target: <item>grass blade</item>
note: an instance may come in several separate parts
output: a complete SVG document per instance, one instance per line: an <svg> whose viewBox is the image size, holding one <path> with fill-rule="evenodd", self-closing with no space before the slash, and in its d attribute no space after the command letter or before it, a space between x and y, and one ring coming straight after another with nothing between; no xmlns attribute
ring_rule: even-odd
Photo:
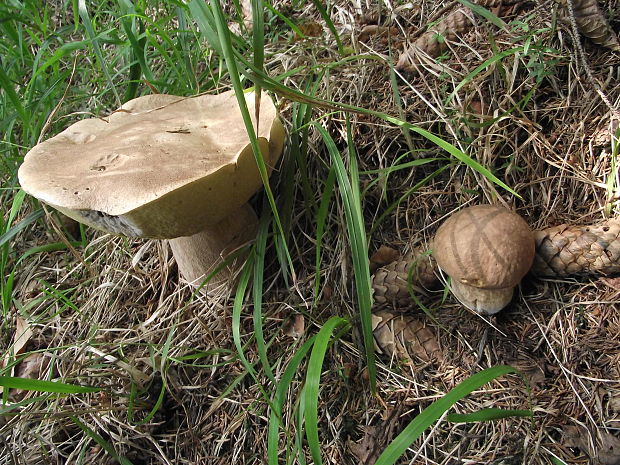
<svg viewBox="0 0 620 465"><path fill-rule="evenodd" d="M42 208L31 213L24 218L16 224L8 229L7 231L0 236L0 247L7 243L30 224L42 217L45 214Z"/></svg>
<svg viewBox="0 0 620 465"><path fill-rule="evenodd" d="M316 335L309 339L297 350L280 379L273 397L269 420L267 456L269 465L278 465L279 426L282 418L282 409L285 395L288 390L293 379L298 370L301 363L316 339Z"/></svg>
<svg viewBox="0 0 620 465"><path fill-rule="evenodd" d="M333 22L330 17L330 16L323 5L320 0L312 0L314 4L317 9L333 35L337 45L338 51L342 56L344 53L344 49L343 44Z"/></svg>
<svg viewBox="0 0 620 465"><path fill-rule="evenodd" d="M63 393L70 394L96 392L100 391L102 388L69 384L59 382L6 376L0 376L0 386L7 388L11 388L31 391L53 393Z"/></svg>
<svg viewBox="0 0 620 465"><path fill-rule="evenodd" d="M390 443L376 461L374 465L393 465L398 459L417 438L449 409L457 402L485 384L498 377L510 373L516 373L515 369L509 366L498 366L486 369L471 376L460 383L454 388L442 397L427 407L407 425L405 429Z"/></svg>
<svg viewBox="0 0 620 465"><path fill-rule="evenodd" d="M237 56L231 42L230 32L224 14L220 0L210 0L211 10L216 26L218 39L221 47L222 53L229 71L230 77L253 151L257 165L274 218L279 233L284 240L284 231L279 216L274 196L269 183L269 178L267 169L261 149L257 139L256 132L245 99L243 86L240 80L237 62ZM282 245L286 254L291 272L294 273L294 269L286 241L282 240Z"/></svg>
<svg viewBox="0 0 620 465"><path fill-rule="evenodd" d="M320 285L321 275L320 271L321 257L321 252L324 232L335 183L336 172L333 166L329 172L325 185L318 211L316 215L316 234L315 257L315 271L314 300L315 304L317 303L320 295Z"/></svg>
<svg viewBox="0 0 620 465"><path fill-rule="evenodd" d="M100 66L117 101L118 106L120 107L122 103L107 66L107 62L103 57L99 43L99 41L96 36L93 25L86 6L85 0L78 0L78 9L80 17L90 39L91 39L94 51Z"/></svg>
<svg viewBox="0 0 620 465"><path fill-rule="evenodd" d="M316 337L308 365L306 380L303 396L305 409L305 427L307 440L315 465L322 465L322 460L320 450L320 445L318 431L318 402L320 379L322 370L323 362L327 348L334 330L340 326L348 327L348 321L339 317L331 317L323 326Z"/></svg>
<svg viewBox="0 0 620 465"><path fill-rule="evenodd" d="M334 141L327 131L320 124L315 124L325 143L335 170L337 180L344 208L354 270L355 285L365 348L365 353L370 385L372 394L376 393L376 370L374 352L374 338L372 333L371 320L372 298L367 241L359 191L359 177L351 139L349 141L351 176L350 180Z"/></svg>
<svg viewBox="0 0 620 465"><path fill-rule="evenodd" d="M115 449L102 437L85 424L83 423L74 416L70 416L71 420L85 433L92 439L103 449L110 455L115 459L122 465L134 465L131 461L123 457L119 456Z"/></svg>
<svg viewBox="0 0 620 465"><path fill-rule="evenodd" d="M268 378L275 384L276 382L267 354L263 330L262 302L264 271L265 253L270 223L271 223L271 215L264 214L260 220L259 228L256 239L253 281L253 299L254 309L253 313L254 327L254 333L260 361Z"/></svg>

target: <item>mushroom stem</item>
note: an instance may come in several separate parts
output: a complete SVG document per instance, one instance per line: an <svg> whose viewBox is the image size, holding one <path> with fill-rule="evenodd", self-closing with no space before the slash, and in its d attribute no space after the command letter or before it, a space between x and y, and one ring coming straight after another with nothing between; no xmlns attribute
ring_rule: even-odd
<svg viewBox="0 0 620 465"><path fill-rule="evenodd" d="M182 277L191 284L198 285L225 260L228 255L255 237L258 223L257 215L250 205L247 203L215 225L206 228L202 231L191 236L177 238L169 240L170 245ZM226 268L221 270L209 283L209 288L230 281L236 270L234 263L230 263Z"/></svg>

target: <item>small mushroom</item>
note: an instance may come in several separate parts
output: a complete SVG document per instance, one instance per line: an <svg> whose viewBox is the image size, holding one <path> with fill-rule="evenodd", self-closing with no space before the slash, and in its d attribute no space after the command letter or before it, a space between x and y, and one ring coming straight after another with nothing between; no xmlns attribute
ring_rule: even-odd
<svg viewBox="0 0 620 465"><path fill-rule="evenodd" d="M225 92L220 94L185 97L158 94L140 97L130 101L106 118L92 118L77 122L59 134L37 145L27 154L18 174L20 183L25 191L78 221L108 232L134 237L169 239L182 276L189 282L199 282L231 252L252 238L256 230L257 218L247 201L263 185L234 92ZM271 98L262 96L257 134L262 153L270 172L283 150L285 132ZM254 93L245 96L251 116L255 116ZM218 283L228 279L232 269L218 275Z"/></svg>
<svg viewBox="0 0 620 465"><path fill-rule="evenodd" d="M520 216L501 206L489 205L477 205L461 210L446 220L439 228L433 242L433 253L438 265L451 279L450 287L453 294L462 304L470 309L483 314L493 314L501 310L510 302L515 287L525 275L532 265L535 254L535 242L533 234L527 223Z"/></svg>

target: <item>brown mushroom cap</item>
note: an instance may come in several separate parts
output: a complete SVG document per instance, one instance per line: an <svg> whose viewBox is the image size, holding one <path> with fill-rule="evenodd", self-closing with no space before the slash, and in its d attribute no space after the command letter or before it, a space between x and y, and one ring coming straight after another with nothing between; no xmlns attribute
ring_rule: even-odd
<svg viewBox="0 0 620 465"><path fill-rule="evenodd" d="M535 241L530 227L520 216L501 206L489 205L479 205L466 208L453 215L441 225L436 234L433 244L433 254L440 268L450 276L457 285L453 285L453 293L468 307L481 312L493 313L504 307L510 300L514 288L528 271L532 265L535 254ZM487 289L495 292L484 293Z"/></svg>
<svg viewBox="0 0 620 465"><path fill-rule="evenodd" d="M130 101L106 118L93 118L79 121L61 133L34 147L27 155L19 170L19 180L25 191L77 220L101 229L134 237L173 238L197 233L206 226L216 224L244 204L263 185L234 92L185 98L171 95L147 95ZM285 133L272 100L264 94L261 100L258 136L265 163L271 169L282 152ZM254 92L244 95L254 121Z"/></svg>

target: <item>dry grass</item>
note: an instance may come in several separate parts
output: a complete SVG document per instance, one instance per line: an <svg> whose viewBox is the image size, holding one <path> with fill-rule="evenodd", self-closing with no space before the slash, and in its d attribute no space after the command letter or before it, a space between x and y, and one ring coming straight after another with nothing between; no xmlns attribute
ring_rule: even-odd
<svg viewBox="0 0 620 465"><path fill-rule="evenodd" d="M231 339L231 297L225 292L205 298L181 284L167 244L159 242L131 241L88 231L89 247L76 250L78 257L62 251L39 255L23 263L16 281L15 300L31 305L18 313L30 321L34 334L27 349L41 351L55 374L108 388L111 396L94 394L26 405L17 416L3 417L0 463L116 463L80 431L69 416L76 415L135 464L239 464L264 463L268 408L257 383L242 369ZM609 127L618 125L584 73L567 26L557 21L557 4L547 0L527 6L514 18L528 24L529 31L502 31L484 22L451 47L441 69L398 80L402 110L395 101L385 58L394 62L405 43L403 32L415 34L448 2L419 1L390 10L384 3L377 18L378 6L338 0L331 15L343 39L354 51L380 58L355 60L336 66L321 76L317 96L397 115L402 111L408 121L432 131L472 155L517 191L523 199L515 199L463 165L455 164L414 194L404 199L382 224L375 223L387 206L440 165L434 164L394 173L365 193L364 206L368 230L375 225L370 253L384 243L404 251L430 237L443 218L461 205L499 201L515 208L535 227L588 222L619 214L618 190L605 189L612 172ZM435 362L401 366L396 360L379 359L378 398L371 397L365 377L361 336L356 330L334 346L326 361L319 406L323 458L327 464L359 464L349 445L363 438L365 425L400 431L421 409L475 371L505 362L523 368L532 383L531 393L517 376L504 377L459 403L454 411L465 413L485 407L534 408L535 420L513 418L486 423L453 424L443 420L415 446L401 463L440 464L548 464L551 452L567 463L592 463L565 433L567 426L583 426L593 444L601 431L616 434L620 426L620 325L618 280L526 280L512 306L490 322L471 314L450 299L442 305L440 294L423 298L434 310L442 357ZM356 319L343 212L335 205L330 211L322 261L323 300L313 309L314 226L305 211L301 187L296 187L291 252L298 278L287 289L270 247L267 252L264 304L265 332L277 379L300 344L331 314ZM410 148L401 131L366 115L351 115L361 171L389 167ZM326 29L320 38L279 44L267 68L275 75L302 65L318 65L341 60ZM620 97L617 73L618 55L585 42L585 56L592 73L612 103ZM312 192L320 192L330 161L316 133L310 135L307 173ZM496 53L522 44L531 39L530 52L510 56L473 77L449 102L445 99L467 74ZM367 12L384 26L390 17L400 34L357 42ZM30 229L12 246L17 252L58 239L38 229ZM342 114L333 114L321 119L343 148L347 135ZM242 315L242 335L250 362L258 360L251 339L251 310ZM305 8L283 12L297 23L322 22L310 3ZM443 155L433 144L410 133L410 142L420 157ZM302 314L306 331L298 338L286 334L292 317ZM304 89L303 79L314 79L310 72L287 79L286 85ZM165 382L162 404L152 419L140 424L155 404ZM284 421L290 426L296 395L289 396ZM181 358L205 350L204 357L194 361ZM535 86L530 100L521 108L514 108ZM290 102L282 101L283 116L290 119ZM2 337L4 349L10 342L11 334ZM268 379L259 374L259 382L268 387ZM613 0L605 2L609 10L617 7ZM168 340L167 358L161 356ZM537 82L537 73L549 72Z"/></svg>

